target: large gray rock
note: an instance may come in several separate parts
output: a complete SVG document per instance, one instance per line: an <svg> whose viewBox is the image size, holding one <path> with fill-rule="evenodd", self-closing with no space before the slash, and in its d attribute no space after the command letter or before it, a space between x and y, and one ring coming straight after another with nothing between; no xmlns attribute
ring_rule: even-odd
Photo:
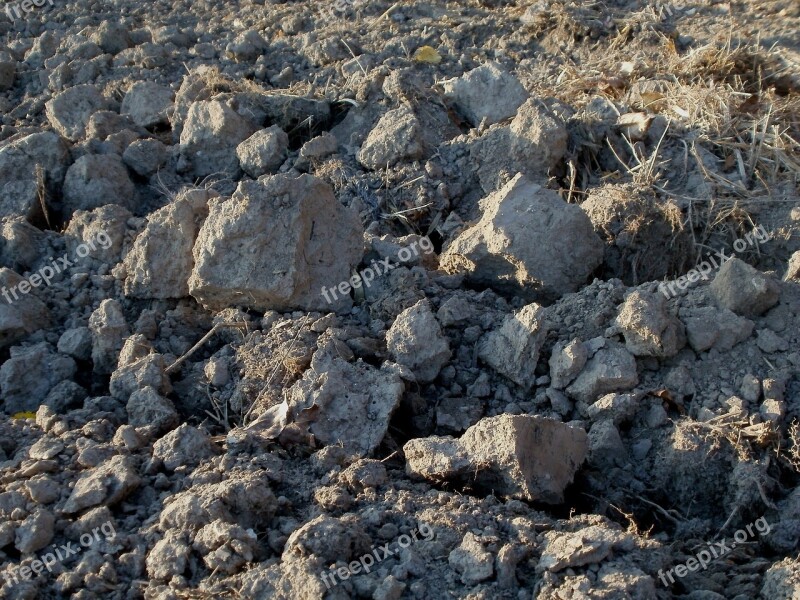
<svg viewBox="0 0 800 600"><path fill-rule="evenodd" d="M102 155L85 155L78 159L68 170L65 178L63 192L63 211L65 215L70 215L77 210L90 210L108 204L116 204L131 209L135 204L134 200L135 188L120 157L112 153Z"/></svg>
<svg viewBox="0 0 800 600"><path fill-rule="evenodd" d="M57 134L48 131L32 134L13 141L0 149L0 191L3 200L0 204L0 216L21 216L29 220L43 219L42 195L45 191L52 193L58 191L64 179L69 158L69 152L65 143Z"/></svg>
<svg viewBox="0 0 800 600"><path fill-rule="evenodd" d="M73 214L65 233L65 239L68 252L74 259L75 265L81 265L88 261L92 261L111 266L119 262L123 253L128 220L133 216L128 210L116 204L108 204L89 211L78 211ZM79 253L78 247L85 246Z"/></svg>
<svg viewBox="0 0 800 600"><path fill-rule="evenodd" d="M421 126L419 121L411 108L406 106L402 106L388 112L381 118L370 132L357 155L357 160L366 168L376 170L392 166L401 161L422 159L424 153Z"/></svg>
<svg viewBox="0 0 800 600"><path fill-rule="evenodd" d="M124 262L127 275L124 285L125 296L141 298L183 298L189 295L188 280L194 266L192 250L200 228L208 213L208 198L214 193L201 189L184 191L170 204L150 214L145 228L136 239Z"/></svg>
<svg viewBox="0 0 800 600"><path fill-rule="evenodd" d="M132 393L126 406L129 424L134 427L152 427L158 432L167 431L179 425L179 416L171 400L160 395L154 388L147 386Z"/></svg>
<svg viewBox="0 0 800 600"><path fill-rule="evenodd" d="M117 365L117 360L125 338L129 335L129 328L124 316L120 303L113 299L107 299L102 301L98 308L92 313L89 319L89 328L92 334L92 357L94 372L100 374L111 374Z"/></svg>
<svg viewBox="0 0 800 600"><path fill-rule="evenodd" d="M76 483L70 496L63 507L63 512L67 514L74 514L91 507L100 505L111 506L121 501L141 485L141 480L137 473L137 466L133 457L129 456L118 455L112 457L100 465L82 474Z"/></svg>
<svg viewBox="0 0 800 600"><path fill-rule="evenodd" d="M69 88L56 96L45 104L45 111L48 120L57 133L69 140L75 142L81 139L86 134L86 126L92 114L100 110L108 109L108 102L95 85L77 85Z"/></svg>
<svg viewBox="0 0 800 600"><path fill-rule="evenodd" d="M503 69L496 63L490 62L468 72L460 77L442 82L445 97L451 99L458 110L462 113L473 127L479 126L484 118L490 125L514 116L519 108L528 98L528 94L517 78Z"/></svg>
<svg viewBox="0 0 800 600"><path fill-rule="evenodd" d="M531 98L520 107L510 125L493 128L473 143L470 148L470 155L477 171L482 189L487 193L494 191L519 172L534 180L546 180L549 170L557 165L562 160L567 149L568 134L562 121L554 115L538 100Z"/></svg>
<svg viewBox="0 0 800 600"><path fill-rule="evenodd" d="M235 305L261 310L345 310L351 306L350 296L338 296L329 303L322 295L322 288L333 288L351 278L351 269L360 261L363 250L363 230L356 214L340 205L327 184L309 175L294 178L279 174L264 181L242 181L230 199L211 200L208 216L201 229L193 250L195 263L189 285L191 295L207 308L216 310Z"/></svg>
<svg viewBox="0 0 800 600"><path fill-rule="evenodd" d="M518 174L504 187L481 201L483 216L478 223L462 232L447 248L439 260L442 267L451 273L464 272L468 280L476 284L493 287L531 299L554 300L567 293L576 291L603 259L603 244L594 232L591 223L579 206L565 203L555 192L548 190Z"/></svg>
<svg viewBox="0 0 800 600"><path fill-rule="evenodd" d="M164 165L168 158L168 151L165 145L156 139L134 140L124 151L122 157L124 164L139 175L147 178L157 172L160 167Z"/></svg>
<svg viewBox="0 0 800 600"><path fill-rule="evenodd" d="M542 307L534 303L526 306L514 314L505 318L500 328L487 334L479 344L479 357L494 369L528 391L534 384L536 378L535 371L541 348L546 338L547 330L542 317Z"/></svg>
<svg viewBox="0 0 800 600"><path fill-rule="evenodd" d="M709 291L719 306L745 316L758 316L779 302L780 287L774 279L766 275L744 262L736 258L731 258L723 264L715 278L709 286Z"/></svg>
<svg viewBox="0 0 800 600"><path fill-rule="evenodd" d="M637 290L630 294L622 305L614 322L615 328L624 335L626 348L636 356L649 356L665 358L676 354L685 346L686 338L683 325L677 317L668 312L665 299L660 295Z"/></svg>
<svg viewBox="0 0 800 600"><path fill-rule="evenodd" d="M749 338L753 333L755 326L754 322L744 317L739 316L727 309L720 310L714 307L691 307L681 310L680 317L685 326L688 343L695 352L702 352L713 348L721 352L729 351L736 345Z"/></svg>
<svg viewBox="0 0 800 600"><path fill-rule="evenodd" d="M433 313L427 300L421 300L412 306L400 313L386 334L387 349L395 361L409 368L420 382L426 383L434 380L443 366L449 361L451 354L447 339L442 335L441 328Z"/></svg>
<svg viewBox="0 0 800 600"><path fill-rule="evenodd" d="M483 419L468 429L460 439L437 437L413 439L402 448L407 460L406 473L435 481L470 476L474 483L500 494L528 501L538 501L554 504L563 502L563 492L586 457L588 446L586 431L559 422L527 415L501 415Z"/></svg>
<svg viewBox="0 0 800 600"><path fill-rule="evenodd" d="M168 110L172 106L174 95L171 90L154 82L144 81L138 81L132 85L123 99L120 111L122 115L129 115L135 124L144 128L149 128L168 123Z"/></svg>
<svg viewBox="0 0 800 600"><path fill-rule="evenodd" d="M35 264L40 260L46 235L41 230L33 226L24 217L18 216L16 217L7 217L0 219L0 265L13 269L18 272L32 271Z"/></svg>
<svg viewBox="0 0 800 600"><path fill-rule="evenodd" d="M29 347L11 347L11 356L0 368L0 388L4 401L4 410L10 414L23 411L35 411L47 396L50 390L65 379L71 379L77 369L73 359L53 352L44 341Z"/></svg>
<svg viewBox="0 0 800 600"><path fill-rule="evenodd" d="M635 357L624 347L609 341L604 347L600 349L589 359L584 368L573 382L566 390L569 395L582 402L592 403L600 396L610 392L629 390L638 384L638 376Z"/></svg>
<svg viewBox="0 0 800 600"><path fill-rule="evenodd" d="M197 177L203 177L213 174L224 174L232 178L240 171L236 151L237 146L255 132L256 128L252 123L238 114L224 102L216 100L194 102L190 107L180 137L181 155L191 165L193 174Z"/></svg>

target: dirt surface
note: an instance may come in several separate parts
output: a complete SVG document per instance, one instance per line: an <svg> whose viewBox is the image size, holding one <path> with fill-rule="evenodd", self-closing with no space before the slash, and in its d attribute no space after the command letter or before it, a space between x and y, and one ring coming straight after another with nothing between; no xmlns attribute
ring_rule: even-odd
<svg viewBox="0 0 800 600"><path fill-rule="evenodd" d="M795 2L436 2L294 1L87 3L24 0L0 17L0 598L506 599L800 599L800 54L800 6Z"/></svg>

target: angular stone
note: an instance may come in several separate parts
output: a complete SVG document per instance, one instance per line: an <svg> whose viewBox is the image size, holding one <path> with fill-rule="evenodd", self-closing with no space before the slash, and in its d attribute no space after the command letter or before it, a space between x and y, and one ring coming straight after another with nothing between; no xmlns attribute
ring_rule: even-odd
<svg viewBox="0 0 800 600"><path fill-rule="evenodd" d="M72 493L63 508L64 513L71 514L77 513L87 508L99 505L111 506L122 500L140 486L141 480L137 474L137 469L135 461L131 456L115 455L102 464L81 475L74 487Z"/></svg>
<svg viewBox="0 0 800 600"><path fill-rule="evenodd" d="M588 362L577 378L566 390L567 394L580 401L588 403L593 403L601 395L611 392L628 390L638 385L638 377L635 358L621 345L609 343L606 347L598 350Z"/></svg>
<svg viewBox="0 0 800 600"><path fill-rule="evenodd" d="M80 140L86 134L86 126L92 114L100 110L108 109L108 103L95 85L80 85L71 87L60 93L45 104L45 110L48 121L61 136L73 142Z"/></svg>
<svg viewBox="0 0 800 600"><path fill-rule="evenodd" d="M563 492L584 460L588 449L586 432L556 421L525 415L500 415L483 419L468 429L460 439L441 437L415 439L406 443L403 449L407 461L406 468L408 474L423 477L434 481L469 476L475 484L503 495L529 501L540 501L552 504L563 502Z"/></svg>
<svg viewBox="0 0 800 600"><path fill-rule="evenodd" d="M279 127L275 125L258 131L239 144L236 149L236 153L243 171L252 178L256 179L262 175L276 172L286 159L289 142L288 135Z"/></svg>
<svg viewBox="0 0 800 600"><path fill-rule="evenodd" d="M585 345L580 340L576 338L567 343L559 342L554 345L549 361L551 381L551 386L556 389L563 389L568 386L583 368L588 360L588 351Z"/></svg>
<svg viewBox="0 0 800 600"><path fill-rule="evenodd" d="M547 330L543 318L543 308L534 302L524 307L514 314L506 317L500 328L486 335L479 344L479 357L497 371L527 390L533 386L536 378L535 370L539 357L539 352L546 338Z"/></svg>
<svg viewBox="0 0 800 600"><path fill-rule="evenodd" d="M85 155L78 159L68 170L65 178L63 192L64 196L63 209L66 216L78 210L89 210L110 204L117 204L126 208L132 208L135 204L135 188L130 179L126 168L119 156L111 154L103 155Z"/></svg>
<svg viewBox="0 0 800 600"><path fill-rule="evenodd" d="M466 73L460 77L442 82L445 97L453 101L456 107L467 119L473 127L477 127L486 118L487 126L515 116L517 110L528 98L528 94L517 78L503 69L497 63L489 62Z"/></svg>
<svg viewBox="0 0 800 600"><path fill-rule="evenodd" d="M153 457L162 461L166 470L173 471L183 465L191 467L196 466L205 460L215 455L210 436L204 431L185 423L154 443L153 448Z"/></svg>
<svg viewBox="0 0 800 600"><path fill-rule="evenodd" d="M664 358L673 356L684 347L686 340L683 324L675 316L668 312L666 302L663 296L637 290L628 296L620 308L614 324L624 337L627 349L636 356L650 356Z"/></svg>
<svg viewBox="0 0 800 600"><path fill-rule="evenodd" d="M23 295L17 286L25 280L19 275L10 269L3 267L0 271L0 331L0 349L6 348L24 339L30 334L40 329L49 327L51 317L48 307L40 300L31 294Z"/></svg>
<svg viewBox="0 0 800 600"><path fill-rule="evenodd" d="M578 206L564 202L555 192L543 188L519 174L505 186L482 201L483 215L478 223L461 233L447 248L440 260L442 267L450 273L465 272L468 280L479 285L493 287L531 299L555 300L567 293L576 291L603 259L603 244L594 232L588 217Z"/></svg>
<svg viewBox="0 0 800 600"><path fill-rule="evenodd" d="M190 296L188 281L194 266L193 247L201 226L208 214L208 199L216 194L203 189L183 191L172 203L148 215L146 227L137 237L125 258L124 263L127 275L124 285L125 296L140 298L181 298Z"/></svg>
<svg viewBox="0 0 800 600"><path fill-rule="evenodd" d="M450 360L451 353L447 339L442 335L441 328L433 313L427 300L422 300L400 313L386 334L387 349L395 361L411 369L418 381L426 383L434 380L443 366Z"/></svg>
<svg viewBox="0 0 800 600"><path fill-rule="evenodd" d="M755 326L753 322L746 318L737 315L727 309L719 310L713 307L698 307L681 311L680 317L685 326L688 341L691 348L696 352L701 352L714 348L721 352L729 351L737 344L749 338L752 334Z"/></svg>
<svg viewBox="0 0 800 600"><path fill-rule="evenodd" d="M128 423L134 427L146 427L151 426L158 432L167 431L177 426L179 422L179 416L171 400L159 395L154 388L147 386L131 394L126 407L129 419Z"/></svg>
<svg viewBox="0 0 800 600"><path fill-rule="evenodd" d="M459 547L450 552L448 559L449 565L459 574L462 583L469 586L474 585L491 577L494 573L494 556L485 549L476 536L469 531L464 537Z"/></svg>
<svg viewBox="0 0 800 600"><path fill-rule="evenodd" d="M759 315L778 303L780 295L780 287L774 279L766 275L744 262L736 258L732 258L723 264L715 278L709 286L709 291L719 306L730 310L740 315L749 316Z"/></svg>
<svg viewBox="0 0 800 600"><path fill-rule="evenodd" d="M376 170L392 166L403 160L417 160L423 158L424 148L421 139L422 134L420 122L410 107L402 106L388 112L381 118L370 132L357 155L358 162L366 168Z"/></svg>
<svg viewBox="0 0 800 600"><path fill-rule="evenodd" d="M122 101L120 112L123 116L129 114L135 124L144 128L149 128L159 125L168 124L168 110L173 104L174 93L168 88L151 81L138 81L130 87Z"/></svg>
<svg viewBox="0 0 800 600"><path fill-rule="evenodd" d="M76 370L74 359L52 352L46 342L41 342L32 346L10 348L11 356L0 368L0 388L4 402L4 410L10 414L25 411L35 411L55 386L64 380L72 378Z"/></svg>
<svg viewBox="0 0 800 600"><path fill-rule="evenodd" d="M208 216L200 231L193 250L195 265L189 283L190 292L206 309L217 310L235 305L260 310L347 310L352 304L349 296L339 296L329 303L323 295L324 288L334 288L351 277L351 269L361 260L363 249L363 230L356 214L340 205L327 183L308 175L294 178L279 174L264 181L242 181L231 198L211 202Z"/></svg>
<svg viewBox="0 0 800 600"><path fill-rule="evenodd" d="M117 360L125 338L130 332L119 302L112 299L105 299L91 315L89 321L89 328L92 333L92 359L95 373L102 374L109 374L113 372L117 364Z"/></svg>

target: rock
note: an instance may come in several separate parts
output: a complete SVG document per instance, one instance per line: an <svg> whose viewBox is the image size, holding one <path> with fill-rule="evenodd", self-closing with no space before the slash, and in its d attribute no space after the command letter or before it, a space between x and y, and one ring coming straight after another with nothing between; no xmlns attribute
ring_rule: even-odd
<svg viewBox="0 0 800 600"><path fill-rule="evenodd" d="M143 177L148 177L156 173L160 167L164 165L167 159L167 149L160 141L153 139L134 140L125 150L122 155L122 159L126 166L139 175Z"/></svg>
<svg viewBox="0 0 800 600"><path fill-rule="evenodd" d="M244 62L253 63L262 54L267 47L267 44L261 36L256 30L248 30L240 33L233 42L226 47L226 54L234 58L235 62Z"/></svg>
<svg viewBox="0 0 800 600"><path fill-rule="evenodd" d="M500 415L483 419L468 429L460 439L441 437L413 439L403 446L407 473L435 481L470 476L476 485L488 488L499 494L528 501L538 501L553 504L563 502L563 490L570 482L587 454L587 436L584 431L556 421L525 415Z"/></svg>
<svg viewBox="0 0 800 600"><path fill-rule="evenodd" d="M421 126L419 121L411 108L407 106L402 106L396 109L391 110L381 117L368 135L357 155L358 162L366 168L374 170L384 169L405 160L418 160L422 158L424 153Z"/></svg>
<svg viewBox="0 0 800 600"><path fill-rule="evenodd" d="M335 518L324 514L316 517L306 523L292 533L286 542L281 558L283 562L293 562L306 557L315 556L324 564L332 564L339 560L349 561L371 551L370 544L370 539L363 529L358 520L345 520L345 518Z"/></svg>
<svg viewBox="0 0 800 600"><path fill-rule="evenodd" d="M438 404L436 408L436 426L446 432L460 433L476 423L480 420L484 413L484 409L481 401L471 398L443 398Z"/></svg>
<svg viewBox="0 0 800 600"><path fill-rule="evenodd" d="M17 61L13 59L10 53L6 52L0 52L0 91L4 91L13 87L16 77Z"/></svg>
<svg viewBox="0 0 800 600"><path fill-rule="evenodd" d="M42 404L49 407L57 414L65 414L70 410L82 406L87 398L88 394L84 388L72 381L64 380L53 387L44 399Z"/></svg>
<svg viewBox="0 0 800 600"><path fill-rule="evenodd" d="M147 386L131 394L126 407L129 424L135 427L145 427L152 426L158 433L172 429L179 424L179 416L172 402L158 393L154 388Z"/></svg>
<svg viewBox="0 0 800 600"><path fill-rule="evenodd" d="M127 231L127 222L132 216L130 212L121 206L114 204L108 204L90 211L78 211L73 214L65 233L65 239L68 251L77 265L86 266L97 268L99 263L103 265L114 265L119 262L122 256ZM79 253L79 246L83 247Z"/></svg>
<svg viewBox="0 0 800 600"><path fill-rule="evenodd" d="M466 585L472 586L491 577L494 573L494 559L491 553L487 551L473 533L469 532L464 536L459 547L450 552L447 563L460 575L461 582Z"/></svg>
<svg viewBox="0 0 800 600"><path fill-rule="evenodd" d="M487 364L526 390L530 390L533 386L536 378L535 370L538 362L540 350L546 338L547 329L543 319L543 308L534 303L526 306L504 319L500 328L487 334L479 344L478 355Z"/></svg>
<svg viewBox="0 0 800 600"><path fill-rule="evenodd" d="M43 509L38 509L23 521L17 529L15 535L15 546L18 551L24 554L33 553L47 546L52 540L54 536L54 532L55 518L51 512Z"/></svg>
<svg viewBox="0 0 800 600"><path fill-rule="evenodd" d="M388 481L387 472L382 462L370 459L359 459L342 471L340 477L342 481L354 490L362 490L366 488L376 488L384 484Z"/></svg>
<svg viewBox="0 0 800 600"><path fill-rule="evenodd" d="M164 538L155 543L147 558L146 564L148 576L155 580L170 580L174 577L182 576L186 570L191 553L191 548L183 539L182 533L174 531L168 531Z"/></svg>
<svg viewBox="0 0 800 600"><path fill-rule="evenodd" d="M238 145L236 149L236 153L242 169L246 174L255 179L267 173L275 173L285 160L289 144L289 137L277 124L265 129L259 130Z"/></svg>
<svg viewBox="0 0 800 600"><path fill-rule="evenodd" d="M425 383L433 381L443 366L449 361L451 354L447 339L442 335L441 328L432 312L428 300L422 300L400 313L386 334L387 349L395 361L411 370L418 381Z"/></svg>
<svg viewBox="0 0 800 600"><path fill-rule="evenodd" d="M569 385L584 367L588 359L588 352L585 345L577 338L568 343L562 342L557 342L554 346L548 363L550 367L551 386L556 389L563 389Z"/></svg>
<svg viewBox="0 0 800 600"><path fill-rule="evenodd" d="M637 290L628 296L620 308L614 323L617 329L624 336L626 348L635 356L649 356L665 358L675 355L685 346L686 340L683 324L673 315L668 312L666 302L663 296Z"/></svg>
<svg viewBox="0 0 800 600"><path fill-rule="evenodd" d="M210 203L209 215L201 229L193 250L195 265L189 283L190 292L206 309L219 310L234 304L257 310L346 310L352 305L349 296L337 296L332 289L333 301L329 303L323 295L326 290L350 279L351 270L361 260L363 231L356 214L340 205L327 184L307 174L294 179L284 175L277 175L265 181L242 181L231 198Z"/></svg>
<svg viewBox="0 0 800 600"><path fill-rule="evenodd" d="M76 483L71 494L63 508L63 513L72 514L80 512L87 508L100 505L111 506L121 501L140 486L141 480L137 474L137 467L134 459L130 456L117 455L112 457L100 465L82 474Z"/></svg>
<svg viewBox="0 0 800 600"><path fill-rule="evenodd" d="M616 466L624 467L627 453L618 430L613 421L609 420L600 420L593 424L588 434L589 442L589 454L586 463L597 469L610 469Z"/></svg>
<svg viewBox="0 0 800 600"><path fill-rule="evenodd" d="M530 98L520 107L510 125L493 128L470 145L470 156L478 175L481 186L485 193L493 192L501 187L518 173L522 173L531 180L542 180L546 178L549 170L559 164L567 151L567 142L569 138L564 124L537 100Z"/></svg>
<svg viewBox="0 0 800 600"><path fill-rule="evenodd" d="M763 577L763 586L761 590L761 597L765 599L774 600L792 600L800 595L800 562L792 558L784 558L784 559L771 565Z"/></svg>
<svg viewBox="0 0 800 600"><path fill-rule="evenodd" d="M145 129L168 124L168 110L172 107L174 95L170 89L151 81L138 81L129 88L123 99L120 111L121 115L129 115L135 124Z"/></svg>
<svg viewBox="0 0 800 600"><path fill-rule="evenodd" d="M115 55L133 45L129 33L129 29L123 24L106 20L102 20L92 33L90 39L102 49L107 54Z"/></svg>
<svg viewBox="0 0 800 600"><path fill-rule="evenodd" d="M555 192L543 188L519 174L505 186L481 201L483 216L477 224L461 233L446 249L440 260L442 267L449 272L465 272L467 280L478 285L490 286L531 299L555 300L567 293L576 291L602 260L602 243L593 231L590 221L578 206L565 203Z"/></svg>
<svg viewBox="0 0 800 600"><path fill-rule="evenodd" d="M0 148L0 190L4 199L0 206L0 216L22 217L32 222L45 221L40 195L45 191L52 193L59 192L66 172L69 153L67 146L57 134L48 131L32 134L16 140Z"/></svg>
<svg viewBox="0 0 800 600"><path fill-rule="evenodd" d="M236 176L239 166L235 153L237 146L253 134L256 129L252 123L242 117L226 104L220 100L198 101L190 106L180 137L180 149L182 157L189 161L194 177L204 177L216 173L222 173L232 178Z"/></svg>
<svg viewBox="0 0 800 600"><path fill-rule="evenodd" d="M212 445L210 436L204 431L184 423L179 427L157 441L153 445L153 457L162 461L166 470L173 471L183 465L190 467L194 467L216 454Z"/></svg>
<svg viewBox="0 0 800 600"><path fill-rule="evenodd" d="M201 226L208 215L208 202L211 197L216 197L216 193L201 189L183 191L173 202L149 215L144 229L135 240L124 261L127 276L124 285L125 296L140 298L181 298L190 296L188 281L194 267L193 247Z"/></svg>
<svg viewBox="0 0 800 600"><path fill-rule="evenodd" d="M777 282L744 262L736 258L731 258L722 265L717 275L709 286L709 291L719 307L728 309L740 315L749 316L758 316L779 302L780 290Z"/></svg>
<svg viewBox="0 0 800 600"><path fill-rule="evenodd" d="M687 338L690 346L695 352L702 352L713 348L721 352L729 351L737 344L747 339L752 335L754 328L754 323L746 318L738 316L728 309L719 310L712 307L698 307L681 310L680 317L685 326Z"/></svg>
<svg viewBox="0 0 800 600"><path fill-rule="evenodd" d="M460 77L442 82L445 97L450 99L473 127L477 127L485 118L487 126L515 116L519 107L528 99L528 94L517 78L504 70L497 63L489 62L464 74Z"/></svg>
<svg viewBox="0 0 800 600"><path fill-rule="evenodd" d="M793 254L788 262L787 270L785 275L784 280L788 281L793 280L800 280L800 249Z"/></svg>
<svg viewBox="0 0 800 600"><path fill-rule="evenodd" d="M327 157L336 153L338 149L338 142L335 136L329 132L324 133L311 139L301 147L298 158L295 162L294 167L299 170L306 171L309 167Z"/></svg>
<svg viewBox="0 0 800 600"><path fill-rule="evenodd" d="M251 529L247 530L238 525L227 523L221 520L215 520L199 530L193 541L193 549L203 556L203 561L210 570L234 575L244 564L253 560L259 546L255 532Z"/></svg>
<svg viewBox="0 0 800 600"><path fill-rule="evenodd" d="M642 395L633 393L623 394L615 394L613 393L604 395L593 404L587 407L585 411L585 416L592 421L610 420L616 427L631 420L635 415L639 407L639 402Z"/></svg>
<svg viewBox="0 0 800 600"><path fill-rule="evenodd" d="M786 414L786 404L784 401L771 399L766 399L759 408L759 413L764 421L778 423L782 422Z"/></svg>
<svg viewBox="0 0 800 600"><path fill-rule="evenodd" d="M286 393L286 400L291 418L288 422L308 423L307 428L320 444L341 444L347 452L361 457L370 454L380 444L387 432L391 416L399 404L405 388L399 376L387 370L378 370L360 361L354 364L337 357L330 360L319 356L319 349L312 360L311 367ZM362 419L351 419L354 414L364 415Z"/></svg>
<svg viewBox="0 0 800 600"><path fill-rule="evenodd" d="M568 568L575 568L599 563L609 556L613 550L632 550L635 545L635 537L604 525L592 525L573 532L548 531L544 535L545 542L541 557L535 570L540 573L546 571L555 573Z"/></svg>
<svg viewBox="0 0 800 600"><path fill-rule="evenodd" d="M89 321L89 328L92 334L92 357L94 372L101 374L111 374L117 365L118 356L123 344L124 338L128 336L130 332L119 302L110 298L102 301L98 308L91 315Z"/></svg>
<svg viewBox="0 0 800 600"><path fill-rule="evenodd" d="M10 358L4 362L0 368L0 388L4 402L4 410L10 414L26 411L35 411L53 388L65 379L71 379L75 373L76 367L74 359L52 352L45 341L28 347L15 346L10 349Z"/></svg>
<svg viewBox="0 0 800 600"><path fill-rule="evenodd" d="M638 377L635 358L621 345L609 343L606 347L599 350L588 361L584 368L572 384L566 388L567 394L580 401L592 404L599 396L611 392L629 390L638 384Z"/></svg>
<svg viewBox="0 0 800 600"><path fill-rule="evenodd" d="M150 354L131 363L119 366L111 375L110 384L110 392L113 397L126 403L132 393L147 386L153 387L162 395L169 394L172 390L169 378L164 371L167 367L161 354Z"/></svg>
<svg viewBox="0 0 800 600"><path fill-rule="evenodd" d="M4 349L24 339L30 334L40 329L49 327L51 317L47 306L35 296L29 294L21 296L20 284L25 280L15 272L3 266L0 270L0 322L0 349Z"/></svg>
<svg viewBox="0 0 800 600"><path fill-rule="evenodd" d="M45 236L42 231L32 225L22 216L15 217L4 217L0 223L0 264L18 272L33 271L33 267L39 262L41 247L45 240Z"/></svg>
<svg viewBox="0 0 800 600"><path fill-rule="evenodd" d="M116 204L128 208L135 207L135 188L120 157L113 154L85 155L78 159L68 170L65 178L63 192L64 196L63 207L64 214L68 216L78 210L89 210L109 204Z"/></svg>
<svg viewBox="0 0 800 600"><path fill-rule="evenodd" d="M45 104L46 117L55 131L63 137L73 142L80 140L86 134L86 126L92 114L100 110L108 109L108 103L95 85L78 85L69 88L54 97Z"/></svg>
<svg viewBox="0 0 800 600"><path fill-rule="evenodd" d="M766 353L785 352L789 347L788 342L779 336L773 331L769 329L761 329L757 331L756 345L764 352Z"/></svg>

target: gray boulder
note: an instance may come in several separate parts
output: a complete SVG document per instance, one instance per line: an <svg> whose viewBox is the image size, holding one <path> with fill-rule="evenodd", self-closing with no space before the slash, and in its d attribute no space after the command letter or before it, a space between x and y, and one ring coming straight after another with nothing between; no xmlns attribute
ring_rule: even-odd
<svg viewBox="0 0 800 600"><path fill-rule="evenodd" d="M74 143L85 136L87 123L92 114L100 110L108 109L108 102L95 85L80 85L71 87L60 93L45 104L45 111L48 120L57 133Z"/></svg>
<svg viewBox="0 0 800 600"><path fill-rule="evenodd" d="M737 258L731 258L724 263L709 287L710 292L719 307L728 309L740 315L749 316L756 316L762 314L779 302L780 288L778 282Z"/></svg>
<svg viewBox="0 0 800 600"><path fill-rule="evenodd" d="M433 313L427 300L421 300L413 306L400 313L386 334L387 349L395 361L409 368L420 382L429 382L434 380L443 366L449 361L451 354L447 339L442 335L441 328Z"/></svg>
<svg viewBox="0 0 800 600"><path fill-rule="evenodd" d="M243 171L252 178L256 179L262 175L275 172L284 162L289 144L288 135L279 127L274 125L268 128L258 131L237 146L236 153Z"/></svg>
<svg viewBox="0 0 800 600"><path fill-rule="evenodd" d="M170 89L156 83L147 81L138 81L130 87L123 99L120 111L122 115L129 115L135 124L144 128L149 128L169 123L168 110L172 107L174 94Z"/></svg>
<svg viewBox="0 0 800 600"><path fill-rule="evenodd" d="M65 215L70 215L77 210L90 210L108 204L116 204L131 209L135 204L134 200L135 188L129 177L127 170L119 156L108 153L108 155L85 155L78 159L68 170L65 178L63 192L63 210Z"/></svg>
<svg viewBox="0 0 800 600"><path fill-rule="evenodd" d="M447 80L442 83L445 97L453 101L456 107L467 119L473 127L477 127L486 118L487 126L515 116L517 110L528 98L528 94L517 78L503 69L496 63L490 62L468 72L458 78Z"/></svg>
<svg viewBox="0 0 800 600"><path fill-rule="evenodd" d="M376 170L392 166L404 160L417 160L422 158L424 154L421 126L419 121L411 108L407 106L402 106L388 112L381 118L370 132L357 155L358 162L366 168Z"/></svg>
<svg viewBox="0 0 800 600"><path fill-rule="evenodd" d="M35 411L55 386L64 380L72 378L76 370L76 365L73 359L53 352L44 341L29 347L12 347L10 351L11 356L0 368L0 388L4 401L4 410L10 414L23 411Z"/></svg>

